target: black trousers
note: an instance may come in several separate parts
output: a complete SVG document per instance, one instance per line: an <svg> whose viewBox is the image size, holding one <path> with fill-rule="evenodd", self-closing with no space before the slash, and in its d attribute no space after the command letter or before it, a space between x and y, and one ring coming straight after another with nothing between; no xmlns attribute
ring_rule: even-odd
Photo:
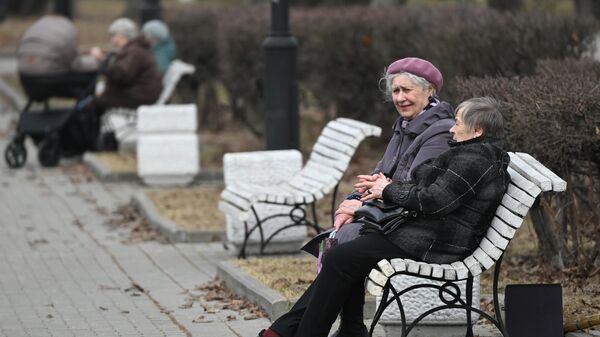
<svg viewBox="0 0 600 337"><path fill-rule="evenodd" d="M332 248L325 257L321 272L288 313L284 314L271 325L271 329L283 337L326 337L342 308L347 311L363 310L364 298L364 286L365 278L380 260L394 258L413 258L381 234L369 234Z"/></svg>

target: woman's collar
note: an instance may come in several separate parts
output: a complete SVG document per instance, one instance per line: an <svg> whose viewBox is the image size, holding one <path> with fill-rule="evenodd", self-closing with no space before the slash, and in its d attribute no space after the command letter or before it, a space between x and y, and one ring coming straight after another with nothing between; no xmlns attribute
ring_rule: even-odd
<svg viewBox="0 0 600 337"><path fill-rule="evenodd" d="M484 135L477 137L468 140L462 141L457 141L453 140L447 141L451 148L452 147L462 146L477 143L487 143L495 145L501 147L502 143L502 140L497 138L487 137Z"/></svg>

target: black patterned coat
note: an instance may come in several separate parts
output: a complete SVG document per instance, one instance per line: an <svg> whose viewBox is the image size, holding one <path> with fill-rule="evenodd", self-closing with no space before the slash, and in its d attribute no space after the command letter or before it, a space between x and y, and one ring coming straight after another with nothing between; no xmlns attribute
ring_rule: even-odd
<svg viewBox="0 0 600 337"><path fill-rule="evenodd" d="M451 148L436 158L423 163L413 171L412 182L395 182L387 186L382 193L384 199L418 211L419 215L403 224L387 236L396 244L419 260L434 263L448 263L460 260L471 254L485 235L510 180L507 170L509 155L499 147L499 143L480 138L472 140L453 144Z"/></svg>

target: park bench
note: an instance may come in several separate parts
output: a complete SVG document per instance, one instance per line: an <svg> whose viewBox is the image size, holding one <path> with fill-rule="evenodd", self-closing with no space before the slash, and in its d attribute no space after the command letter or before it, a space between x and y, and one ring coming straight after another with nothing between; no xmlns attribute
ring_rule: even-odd
<svg viewBox="0 0 600 337"><path fill-rule="evenodd" d="M113 131L117 140L122 148L134 149L138 137L136 128L137 120L137 115L136 110L124 108L115 108L107 111L104 116L103 125L103 133ZM163 88L159 97L154 105L164 105L169 101L180 79L187 74L193 74L196 68L192 65L176 59L172 61L162 78Z"/></svg>
<svg viewBox="0 0 600 337"><path fill-rule="evenodd" d="M400 313L402 337L407 336L416 325L430 315L448 309L457 309L466 314L467 336L473 336L471 312L481 315L491 321L503 335L507 336L498 301L498 279L503 255L509 243L522 223L524 218L540 193L546 191L565 191L567 183L527 153L509 153L511 159L508 170L511 177L511 181L487 233L476 250L464 260L442 265L432 264L400 258L380 261L377 268L373 269L367 278L367 291L379 298L379 305L371 326L370 334L388 307L393 304ZM493 286L493 294L495 318L477 308L473 307L473 280L494 265ZM425 288L437 294L436 302L424 309L421 302L419 313L411 323L407 325L406 313L403 307L403 299L413 291ZM466 281L465 300L461 296L461 291L457 281ZM398 286L407 276L417 281L410 285ZM479 305L478 300L475 305Z"/></svg>
<svg viewBox="0 0 600 337"><path fill-rule="evenodd" d="M338 185L352 157L361 141L368 136L380 136L381 131L379 127L346 118L337 118L326 125L314 146L306 164L302 168L300 152L296 150L270 151L239 153L229 153L224 156L224 175L226 187L222 193L219 208L226 216L228 241L240 244L239 257L245 257L249 239L258 240L260 254L265 253L265 248L275 236L289 229L304 226L304 232L299 241L305 240L307 227L312 227L318 232L322 231L316 216L315 203L333 190L332 215L335 207ZM312 219L307 218L306 206L311 207ZM258 235L251 236L257 231ZM275 225L270 224L276 221Z"/></svg>

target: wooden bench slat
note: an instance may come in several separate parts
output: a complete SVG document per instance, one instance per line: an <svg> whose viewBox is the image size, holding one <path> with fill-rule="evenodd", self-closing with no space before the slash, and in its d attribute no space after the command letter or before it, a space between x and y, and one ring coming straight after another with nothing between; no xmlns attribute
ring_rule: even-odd
<svg viewBox="0 0 600 337"><path fill-rule="evenodd" d="M552 190L558 192L565 191L567 186L567 182L554 173L533 157L529 153L516 152L517 156L522 159L528 164L535 169L541 174L550 180L552 184Z"/></svg>
<svg viewBox="0 0 600 337"><path fill-rule="evenodd" d="M341 162L341 161L329 158L322 155L317 152L313 151L310 156L309 161L313 161L320 164L333 167L339 171L344 172L348 165L348 163Z"/></svg>
<svg viewBox="0 0 600 337"><path fill-rule="evenodd" d="M317 140L316 144L321 144L319 145L325 146L331 149L335 149L347 155L352 156L355 152L356 148L333 139L323 135L320 135Z"/></svg>
<svg viewBox="0 0 600 337"><path fill-rule="evenodd" d="M329 127L337 131L348 135L357 138L363 138L367 136L363 131L362 129L354 126L339 122L339 121L335 120L327 124L327 127Z"/></svg>
<svg viewBox="0 0 600 337"><path fill-rule="evenodd" d="M468 277L469 271L469 270L465 264L461 261L457 261L450 264L456 271L456 275L458 279L463 279L467 277Z"/></svg>
<svg viewBox="0 0 600 337"><path fill-rule="evenodd" d="M448 264L442 264L441 266L444 270L444 279L449 280L456 280L457 278L457 272L454 268L454 267Z"/></svg>
<svg viewBox="0 0 600 337"><path fill-rule="evenodd" d="M480 243L479 248L480 248L489 256L494 260L498 260L504 252L498 248L491 243L488 239L484 237Z"/></svg>
<svg viewBox="0 0 600 337"><path fill-rule="evenodd" d="M496 211L496 216L514 228L519 228L523 222L523 218L522 218L506 209L503 205L499 205Z"/></svg>
<svg viewBox="0 0 600 337"><path fill-rule="evenodd" d="M381 128L373 125L361 122L356 120L341 117L339 118L335 119L341 123L354 126L361 129L366 135L379 137L381 134Z"/></svg>
<svg viewBox="0 0 600 337"><path fill-rule="evenodd" d="M464 263L469 270L471 274L471 275L476 276L482 273L482 269L480 263L471 255L464 259Z"/></svg>
<svg viewBox="0 0 600 337"><path fill-rule="evenodd" d="M494 217L491 223L491 227L495 229L499 234L506 238L512 239L513 238L516 231L516 229L511 226L510 226L497 217Z"/></svg>
<svg viewBox="0 0 600 337"><path fill-rule="evenodd" d="M344 153L334 149L332 149L324 145L318 143L314 145L313 150L324 155L325 156L333 158L337 160L345 162L349 162L351 158L352 157Z"/></svg>
<svg viewBox="0 0 600 337"><path fill-rule="evenodd" d="M432 271L431 276L437 278L443 278L444 276L444 269L441 265L437 264L430 264L432 267Z"/></svg>
<svg viewBox="0 0 600 337"><path fill-rule="evenodd" d="M382 273L388 277L392 276L395 272L394 268L387 259L382 259L382 260L378 262L378 266L382 272Z"/></svg>
<svg viewBox="0 0 600 337"><path fill-rule="evenodd" d="M418 270L419 275L431 277L433 269L431 265L426 263L419 263L419 272Z"/></svg>
<svg viewBox="0 0 600 337"><path fill-rule="evenodd" d="M405 261L401 258L395 258L390 260L390 263L393 267L396 272L402 272L406 271L407 266Z"/></svg>
<svg viewBox="0 0 600 337"><path fill-rule="evenodd" d="M507 171L511 177L511 183L515 185L530 195L535 198L541 191L540 187L528 180L519 173L512 168L510 166Z"/></svg>
<svg viewBox="0 0 600 337"><path fill-rule="evenodd" d="M371 280L375 283L381 286L384 286L387 282L388 277L376 269L372 269L368 276L370 280Z"/></svg>
<svg viewBox="0 0 600 337"><path fill-rule="evenodd" d="M420 267L419 263L413 260L405 259L405 262L407 262L407 272L415 274L418 274L419 272Z"/></svg>
<svg viewBox="0 0 600 337"><path fill-rule="evenodd" d="M355 148L359 145L360 141L359 139L355 138L339 132L334 129L325 127L321 134L331 139L348 145L354 148Z"/></svg>
<svg viewBox="0 0 600 337"><path fill-rule="evenodd" d="M345 156L341 156L331 151L326 149L323 151L319 149L313 149L311 156L315 154L317 154L331 162L335 163L336 167L341 170L345 170L347 167L350 161L349 157Z"/></svg>
<svg viewBox="0 0 600 337"><path fill-rule="evenodd" d="M323 179L334 180L336 184L337 184L343 175L343 173L336 169L332 167L321 164L315 161L311 161L309 160L301 171L302 172L310 176L310 172L315 172L320 173L320 177Z"/></svg>
<svg viewBox="0 0 600 337"><path fill-rule="evenodd" d="M491 225L486 234L486 237L494 246L503 251L507 249L506 248L509 242L510 241L503 237L494 229Z"/></svg>
<svg viewBox="0 0 600 337"><path fill-rule="evenodd" d="M478 248L474 251L473 256L484 268L484 270L486 270L492 267L495 262L495 260L493 259L480 248Z"/></svg>
<svg viewBox="0 0 600 337"><path fill-rule="evenodd" d="M511 161L510 166L516 171L529 180L533 182L540 187L543 191L547 191L552 190L552 183L550 179L543 175L534 168L532 167L517 155L514 153L509 153Z"/></svg>
<svg viewBox="0 0 600 337"><path fill-rule="evenodd" d="M509 210L513 212L518 214L523 217L527 214L530 208L517 200L513 198L509 195L508 194L504 194L501 204Z"/></svg>
<svg viewBox="0 0 600 337"><path fill-rule="evenodd" d="M382 296L383 292L383 288L381 286L377 285L373 282L371 280L367 280L366 290L371 294L374 296Z"/></svg>
<svg viewBox="0 0 600 337"><path fill-rule="evenodd" d="M528 207L530 207L534 204L535 200L535 198L534 198L523 191L511 183L510 183L507 190L506 194L517 200L522 203Z"/></svg>

